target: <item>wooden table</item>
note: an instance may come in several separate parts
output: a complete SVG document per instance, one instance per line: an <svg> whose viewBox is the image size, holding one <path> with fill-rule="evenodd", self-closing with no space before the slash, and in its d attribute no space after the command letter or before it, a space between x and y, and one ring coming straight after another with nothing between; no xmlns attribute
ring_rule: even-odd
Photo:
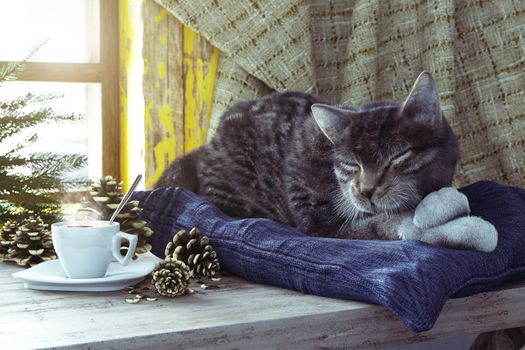
<svg viewBox="0 0 525 350"><path fill-rule="evenodd" d="M129 296L126 291L112 292L53 292L24 289L22 283L10 276L20 268L0 262L0 349L38 348L135 349L248 349L373 348L379 346L418 342L439 337L473 333L525 325L525 283L508 285L503 289L466 298L449 300L434 328L430 331L418 334L411 332L392 314L382 306L306 295L280 288L253 284L236 277L225 277L219 282L221 289L203 289L194 285L196 293L172 299L162 298L155 302L142 301L138 304L127 304L124 299Z"/></svg>

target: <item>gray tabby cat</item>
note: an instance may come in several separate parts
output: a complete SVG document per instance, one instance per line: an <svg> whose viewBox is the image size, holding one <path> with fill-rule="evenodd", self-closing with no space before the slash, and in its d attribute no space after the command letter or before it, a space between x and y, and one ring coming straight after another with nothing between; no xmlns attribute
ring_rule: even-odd
<svg viewBox="0 0 525 350"><path fill-rule="evenodd" d="M308 235L355 239L415 239L442 246L492 251L498 241L494 226L480 218L469 216L469 205L465 196L450 186L458 158L458 143L441 110L436 87L430 74L424 71L418 78L404 103L378 102L359 108L330 106L307 94L291 92L274 94L258 100L238 102L223 115L215 134L209 143L175 161L164 173L155 187L182 186L196 193L229 215L237 217L266 217L299 229Z"/></svg>

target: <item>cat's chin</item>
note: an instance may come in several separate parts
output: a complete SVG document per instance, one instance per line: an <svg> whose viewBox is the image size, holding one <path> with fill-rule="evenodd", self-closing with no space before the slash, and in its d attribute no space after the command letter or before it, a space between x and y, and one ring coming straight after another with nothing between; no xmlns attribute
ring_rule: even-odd
<svg viewBox="0 0 525 350"><path fill-rule="evenodd" d="M374 205L370 203L366 205L364 205L361 203L354 200L352 203L357 210L361 213L366 214L376 214L380 211L377 211L378 208Z"/></svg>
<svg viewBox="0 0 525 350"><path fill-rule="evenodd" d="M381 201L377 202L356 196L351 193L348 198L357 211L362 214L367 215L376 215L385 212L392 212L394 208L389 207L387 208L384 207L385 202Z"/></svg>
<svg viewBox="0 0 525 350"><path fill-rule="evenodd" d="M365 203L359 202L354 199L353 204L358 211L363 214L368 215L375 215L383 213L396 213L401 211L400 207L393 204L385 206L384 203L372 203L374 202Z"/></svg>

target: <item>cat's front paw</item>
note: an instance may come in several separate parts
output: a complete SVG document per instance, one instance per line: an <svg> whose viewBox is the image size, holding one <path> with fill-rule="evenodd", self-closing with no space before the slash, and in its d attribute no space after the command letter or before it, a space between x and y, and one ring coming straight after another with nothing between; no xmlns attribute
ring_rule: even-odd
<svg viewBox="0 0 525 350"><path fill-rule="evenodd" d="M478 217L472 216L465 216L450 221L440 226L425 229L421 240L430 243L451 248L469 249L483 252L491 252L497 247L498 236L496 228L489 222Z"/></svg>
<svg viewBox="0 0 525 350"><path fill-rule="evenodd" d="M429 194L419 203L415 210L413 221L416 226L420 228L425 229L441 225L446 223L456 218L470 215L470 210L468 200L466 196L453 187L445 187Z"/></svg>

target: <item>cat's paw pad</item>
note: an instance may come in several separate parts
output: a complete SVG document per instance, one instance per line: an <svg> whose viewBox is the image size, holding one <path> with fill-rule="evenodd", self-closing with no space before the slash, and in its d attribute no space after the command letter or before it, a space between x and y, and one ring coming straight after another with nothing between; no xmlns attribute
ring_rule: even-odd
<svg viewBox="0 0 525 350"><path fill-rule="evenodd" d="M424 240L430 243L452 248L469 249L484 252L491 252L497 247L498 236L496 228L489 222L478 217L472 216L468 216L455 219L440 226L425 230L424 236Z"/></svg>
<svg viewBox="0 0 525 350"><path fill-rule="evenodd" d="M468 200L466 196L453 187L445 187L437 191L433 192L427 195L418 205L415 210L413 221L416 226L422 228L429 228L444 224L456 218L470 215L470 210Z"/></svg>

